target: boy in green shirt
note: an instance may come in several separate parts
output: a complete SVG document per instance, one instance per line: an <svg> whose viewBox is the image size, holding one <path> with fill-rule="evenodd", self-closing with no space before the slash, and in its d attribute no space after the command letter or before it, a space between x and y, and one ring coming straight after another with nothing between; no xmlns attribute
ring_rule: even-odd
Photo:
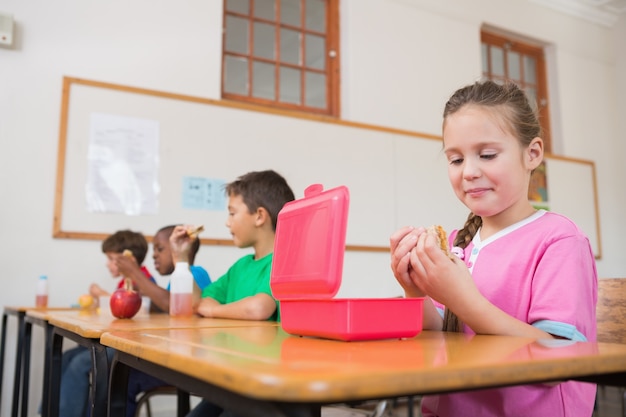
<svg viewBox="0 0 626 417"><path fill-rule="evenodd" d="M232 234L235 245L240 248L253 247L254 254L243 256L218 280L204 289L197 311L199 315L206 317L252 320L279 320L278 302L273 298L270 286L270 274L277 218L278 213L286 203L295 199L294 194L284 178L273 170L248 172L227 185L225 190L228 197L228 218L226 224ZM175 262L179 259L186 259L191 241L187 234L187 226L178 226L169 238Z"/></svg>
<svg viewBox="0 0 626 417"><path fill-rule="evenodd" d="M196 311L200 315L206 317L252 320L279 320L278 302L273 298L270 286L270 275L277 219L278 213L286 203L295 199L293 192L283 177L272 170L247 173L227 185L225 190L228 197L228 217L226 225L230 230L235 245L240 248L252 247L255 254L245 255L233 264L225 274L203 290L201 300ZM170 238L170 244L175 262L179 259L187 259L187 253L191 240L187 234L187 226L178 226L173 232ZM186 417L235 416L231 411L223 409L203 399Z"/></svg>

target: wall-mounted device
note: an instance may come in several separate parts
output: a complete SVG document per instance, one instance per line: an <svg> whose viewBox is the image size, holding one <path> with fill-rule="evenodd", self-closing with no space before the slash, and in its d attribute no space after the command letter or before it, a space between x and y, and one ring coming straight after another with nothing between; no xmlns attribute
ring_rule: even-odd
<svg viewBox="0 0 626 417"><path fill-rule="evenodd" d="M0 46L12 46L14 37L14 22L13 15L2 13L0 11Z"/></svg>

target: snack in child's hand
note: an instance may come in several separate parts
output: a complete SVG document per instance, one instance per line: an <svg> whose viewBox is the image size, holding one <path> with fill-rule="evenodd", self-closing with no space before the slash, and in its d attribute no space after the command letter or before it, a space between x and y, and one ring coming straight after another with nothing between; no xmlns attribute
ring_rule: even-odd
<svg viewBox="0 0 626 417"><path fill-rule="evenodd" d="M197 238L198 234L204 230L204 226L202 225L196 227L195 228L189 229L187 231L188 236L193 239Z"/></svg>
<svg viewBox="0 0 626 417"><path fill-rule="evenodd" d="M123 256L128 257L133 257L133 255L132 251L131 251L127 249L125 249L122 254Z"/></svg>
<svg viewBox="0 0 626 417"><path fill-rule="evenodd" d="M451 254L448 246L448 242L447 235L445 231L442 226L438 225L433 225L428 228L426 232L430 233L436 237L438 243L440 248L450 259L454 259L452 254Z"/></svg>

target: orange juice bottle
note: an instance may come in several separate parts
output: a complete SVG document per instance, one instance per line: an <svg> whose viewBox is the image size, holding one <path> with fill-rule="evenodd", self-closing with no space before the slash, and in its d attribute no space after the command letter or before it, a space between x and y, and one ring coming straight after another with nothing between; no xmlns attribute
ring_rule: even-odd
<svg viewBox="0 0 626 417"><path fill-rule="evenodd" d="M37 285L36 297L36 301L35 305L39 308L43 308L47 307L48 303L48 281L46 275L40 275Z"/></svg>
<svg viewBox="0 0 626 417"><path fill-rule="evenodd" d="M177 317L190 317L193 315L192 298L194 280L189 268L189 264L186 262L176 262L175 269L171 276L170 283L170 308L169 310L170 316Z"/></svg>

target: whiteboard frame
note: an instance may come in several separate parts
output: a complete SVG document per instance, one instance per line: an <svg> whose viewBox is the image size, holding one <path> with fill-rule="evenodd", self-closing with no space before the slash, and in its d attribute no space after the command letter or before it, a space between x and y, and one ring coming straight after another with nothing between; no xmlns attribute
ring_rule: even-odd
<svg viewBox="0 0 626 417"><path fill-rule="evenodd" d="M360 129L394 135L411 139L432 140L441 141L441 136L405 130L340 120L329 117L258 106L244 103L210 99L141 88L71 77L64 77L62 94L57 161L57 166L52 237L62 239L104 240L109 234L104 232L89 232L78 230L66 230L63 223L64 209L63 205L65 189L65 178L68 153L68 123L71 111L70 105L72 86L77 85L114 90L128 93L221 107L245 110L323 123L333 124L351 128ZM549 164L550 159L567 163L580 164L590 169L593 202L592 207L594 218L592 222L595 229L591 235L596 238L592 242L596 259L601 259L602 253L597 185L595 164L593 161L546 154L545 157ZM356 251L389 252L389 246L357 245L347 244L346 250ZM201 243L206 245L227 246L233 246L233 240L211 237L201 237ZM150 242L154 236L146 235Z"/></svg>

